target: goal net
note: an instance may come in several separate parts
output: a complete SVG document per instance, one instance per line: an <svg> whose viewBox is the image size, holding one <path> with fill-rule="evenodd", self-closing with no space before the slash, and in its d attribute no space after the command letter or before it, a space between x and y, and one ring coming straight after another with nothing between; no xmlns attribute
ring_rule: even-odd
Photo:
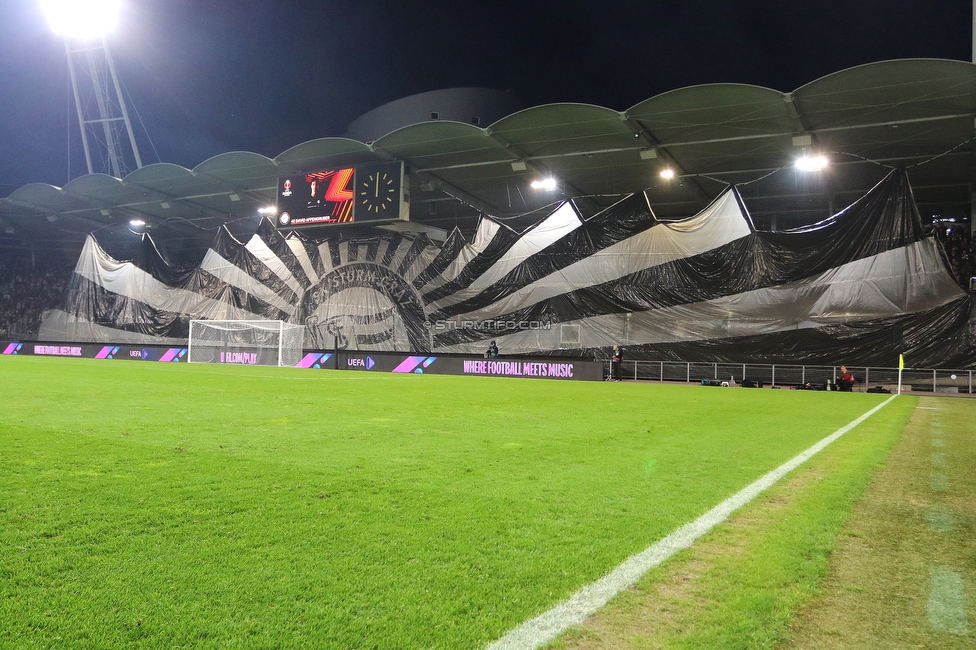
<svg viewBox="0 0 976 650"><path fill-rule="evenodd" d="M295 366L301 361L304 327L275 320L191 320L190 325L188 347L188 362L257 365Z"/></svg>

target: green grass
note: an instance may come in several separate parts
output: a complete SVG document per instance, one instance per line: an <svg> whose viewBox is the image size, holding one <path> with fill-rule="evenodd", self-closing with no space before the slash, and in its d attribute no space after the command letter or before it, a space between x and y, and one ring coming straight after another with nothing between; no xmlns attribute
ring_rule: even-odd
<svg viewBox="0 0 976 650"><path fill-rule="evenodd" d="M548 647L568 650L652 648L725 649L773 648L785 641L800 609L821 591L829 561L855 504L861 499L877 469L883 466L890 449L895 445L918 400L905 395L838 440L688 549L648 574L636 586L620 595L598 614ZM874 622L885 626L891 620L883 614L887 600L881 592L872 599L880 613ZM853 644L849 647L891 647L884 644ZM865 582L873 582L874 575L862 575ZM842 636L839 647L846 647Z"/></svg>
<svg viewBox="0 0 976 650"><path fill-rule="evenodd" d="M935 648L946 650L976 647L976 606L972 590L976 582L976 467L976 401L951 397L922 397L905 433L846 524L837 549L830 559L830 571L822 595L806 606L795 625L788 648L818 649L835 648ZM933 583L933 572L955 573L964 585L964 597L958 609L942 610L946 617L933 616L932 598L946 603L945 595ZM942 475L946 480L942 486L932 482L933 475Z"/></svg>
<svg viewBox="0 0 976 650"><path fill-rule="evenodd" d="M0 357L0 549L0 646L13 647L475 648L542 611L881 401L883 396L657 385L569 382L53 359Z"/></svg>
<svg viewBox="0 0 976 650"><path fill-rule="evenodd" d="M706 580L702 596L706 601L723 605L698 614L695 626L674 645L681 648L751 648L772 647L787 636L788 625L800 607L819 590L828 569L828 560L853 506L863 495L874 473L883 463L891 447L896 443L916 404L917 398L905 396L896 401L796 473L792 479L772 491L765 503L773 506L768 514L756 516L759 504L742 513L756 525L751 536L739 527L716 534L717 541L732 540L739 552L720 555L714 562L714 569Z"/></svg>

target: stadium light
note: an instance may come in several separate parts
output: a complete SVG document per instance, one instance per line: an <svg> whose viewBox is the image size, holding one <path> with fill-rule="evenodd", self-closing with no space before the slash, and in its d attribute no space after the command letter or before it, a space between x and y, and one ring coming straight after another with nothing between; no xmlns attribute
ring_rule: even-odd
<svg viewBox="0 0 976 650"><path fill-rule="evenodd" d="M141 219L132 219L129 221L129 225L133 227L142 227L146 225L145 221Z"/></svg>
<svg viewBox="0 0 976 650"><path fill-rule="evenodd" d="M123 0L39 0L39 5L53 32L62 37L65 47L71 84L88 173L106 173L121 179L131 171L142 167L142 162L123 95L121 83L105 37L117 26ZM126 138L129 146L125 147Z"/></svg>
<svg viewBox="0 0 976 650"><path fill-rule="evenodd" d="M266 206L258 209L258 213L262 215L268 215L273 214L278 210L274 207Z"/></svg>
<svg viewBox="0 0 976 650"><path fill-rule="evenodd" d="M675 177L675 171L670 168L666 168L660 172L660 176L664 179L669 180Z"/></svg>
<svg viewBox="0 0 976 650"><path fill-rule="evenodd" d="M544 179L532 181L530 184L530 188L538 190L544 190L551 191L557 189L557 181L553 178L549 177Z"/></svg>
<svg viewBox="0 0 976 650"><path fill-rule="evenodd" d="M52 30L58 35L85 40L100 38L111 32L117 23L121 7L121 0L40 0L41 7Z"/></svg>
<svg viewBox="0 0 976 650"><path fill-rule="evenodd" d="M796 168L801 171L819 171L825 168L829 162L826 157L821 155L822 156L804 156L796 160Z"/></svg>

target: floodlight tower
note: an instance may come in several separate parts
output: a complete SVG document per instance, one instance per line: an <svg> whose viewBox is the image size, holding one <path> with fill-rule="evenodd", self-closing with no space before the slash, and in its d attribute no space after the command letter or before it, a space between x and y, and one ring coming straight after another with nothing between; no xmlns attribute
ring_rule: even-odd
<svg viewBox="0 0 976 650"><path fill-rule="evenodd" d="M121 178L134 169L143 167L131 124L118 75L105 38L117 22L121 0L41 0L41 5L54 32L64 38L70 77L86 160L88 173L105 173Z"/></svg>

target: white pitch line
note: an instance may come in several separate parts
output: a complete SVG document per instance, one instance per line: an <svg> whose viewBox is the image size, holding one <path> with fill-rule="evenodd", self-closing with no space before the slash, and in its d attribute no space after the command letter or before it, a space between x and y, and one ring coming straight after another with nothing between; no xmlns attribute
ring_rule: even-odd
<svg viewBox="0 0 976 650"><path fill-rule="evenodd" d="M898 395L893 395L885 401L823 439L782 465L768 473L692 522L676 530L643 551L630 557L608 574L578 591L567 600L537 617L524 622L487 647L487 650L533 650L551 641L564 631L579 624L601 608L612 598L635 583L651 569L661 564L680 550L690 547L695 541L727 518L730 514L748 503L783 477L891 402Z"/></svg>

